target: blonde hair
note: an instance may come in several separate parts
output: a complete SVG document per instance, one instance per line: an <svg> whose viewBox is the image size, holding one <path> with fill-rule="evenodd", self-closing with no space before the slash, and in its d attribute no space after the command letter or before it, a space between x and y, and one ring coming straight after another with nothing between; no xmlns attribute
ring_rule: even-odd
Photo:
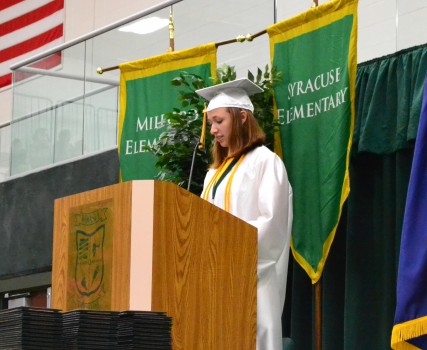
<svg viewBox="0 0 427 350"><path fill-rule="evenodd" d="M242 123L241 113L242 109L234 107L227 107L226 109L232 118L230 138L228 148L223 147L216 141L214 141L211 152L212 154L213 161L210 167L212 169L216 169L228 158L237 158L244 154L261 145L265 142L265 134L259 125L255 117L251 111L244 109L247 115L246 121Z"/></svg>

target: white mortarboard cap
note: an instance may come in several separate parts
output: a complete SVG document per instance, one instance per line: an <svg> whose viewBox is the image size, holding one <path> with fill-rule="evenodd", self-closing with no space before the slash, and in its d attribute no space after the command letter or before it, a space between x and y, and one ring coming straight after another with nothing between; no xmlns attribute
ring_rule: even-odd
<svg viewBox="0 0 427 350"><path fill-rule="evenodd" d="M249 97L249 96L263 92L263 89L258 86L247 78L242 78L236 80L216 85L198 90L196 90L196 93L210 102L209 103L206 110L207 112L220 107L236 107L250 110L252 112L254 111L254 107Z"/></svg>

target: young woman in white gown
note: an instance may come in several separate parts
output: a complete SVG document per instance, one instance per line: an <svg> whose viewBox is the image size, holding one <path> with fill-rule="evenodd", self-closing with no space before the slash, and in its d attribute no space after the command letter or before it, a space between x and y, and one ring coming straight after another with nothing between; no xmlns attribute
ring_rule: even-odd
<svg viewBox="0 0 427 350"><path fill-rule="evenodd" d="M253 114L254 108L249 96L263 91L248 79L241 79L195 91L201 96L210 101L206 109L208 123L211 133L214 137L213 153L213 161L204 181L203 198L258 228L258 276L257 299L257 350L282 350L282 332L281 319L285 298L292 216L292 191L283 162L277 155L264 146L265 136Z"/></svg>

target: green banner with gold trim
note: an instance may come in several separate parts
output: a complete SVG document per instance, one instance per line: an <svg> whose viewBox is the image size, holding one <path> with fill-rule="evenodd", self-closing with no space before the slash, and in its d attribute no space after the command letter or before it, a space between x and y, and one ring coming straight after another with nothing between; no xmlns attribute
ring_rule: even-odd
<svg viewBox="0 0 427 350"><path fill-rule="evenodd" d="M348 170L355 112L355 94L357 30L357 0L339 0L329 2L314 8L295 17L266 28L270 38L270 46L272 66L283 73L283 80L274 87L276 116L280 125L280 137L276 144L278 152L282 154L293 190L294 212L291 246L294 257L311 278L312 283L316 283L321 276L340 218L342 207L350 191Z"/></svg>
<svg viewBox="0 0 427 350"><path fill-rule="evenodd" d="M215 42L186 50L165 53L165 54L119 65L121 73L120 84L120 107L118 144L121 174L121 181L140 179L153 179L158 172L155 166L156 158L144 146L151 146L157 142L161 133L166 130L166 122L164 114L172 111L178 105L178 90L172 86L171 82L182 71L200 76L208 83L208 78L216 75L216 47Z"/></svg>

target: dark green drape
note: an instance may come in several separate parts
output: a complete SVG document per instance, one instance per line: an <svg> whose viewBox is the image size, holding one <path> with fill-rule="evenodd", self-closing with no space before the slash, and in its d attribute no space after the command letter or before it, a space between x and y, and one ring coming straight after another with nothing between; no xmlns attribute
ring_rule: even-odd
<svg viewBox="0 0 427 350"><path fill-rule="evenodd" d="M418 126L425 75L427 64L427 47L425 45L358 65L356 81L356 115L354 135L353 152L369 152L377 154L389 154L397 150L408 147L408 141L415 139Z"/></svg>
<svg viewBox="0 0 427 350"><path fill-rule="evenodd" d="M356 88L356 120L350 168L351 193L345 205L337 232L322 276L323 336L323 350L374 350L389 349L396 302L396 281L402 223L413 152L414 141L418 125L424 80L427 68L427 45L423 45L358 65ZM314 291L309 278L299 265L291 259L288 280L288 287L283 324L284 336L292 338L297 350L314 350Z"/></svg>

